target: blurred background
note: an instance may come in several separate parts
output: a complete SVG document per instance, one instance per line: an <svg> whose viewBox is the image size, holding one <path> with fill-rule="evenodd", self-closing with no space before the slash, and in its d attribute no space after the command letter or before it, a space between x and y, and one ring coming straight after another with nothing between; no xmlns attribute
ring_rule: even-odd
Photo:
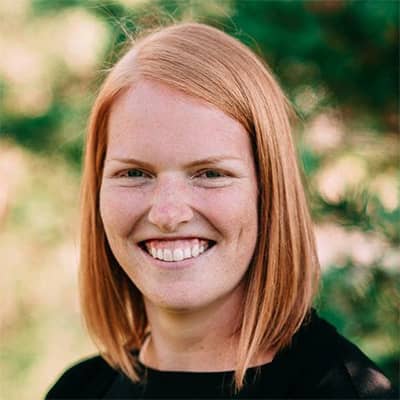
<svg viewBox="0 0 400 400"><path fill-rule="evenodd" d="M219 27L241 40L266 59L293 103L300 119L294 133L307 185L323 272L323 286L316 304L321 313L377 363L397 386L399 378L399 291L400 257L399 102L399 2L383 0L359 1L334 0L304 1L256 1L234 0L164 1L126 0L101 1L89 0L1 0L0 5L0 262L0 398L13 400L41 398L64 368L81 358L96 353L83 327L79 311L77 285L79 185L82 149L89 109L105 71L116 60L128 36L141 29L168 22L192 19Z"/></svg>

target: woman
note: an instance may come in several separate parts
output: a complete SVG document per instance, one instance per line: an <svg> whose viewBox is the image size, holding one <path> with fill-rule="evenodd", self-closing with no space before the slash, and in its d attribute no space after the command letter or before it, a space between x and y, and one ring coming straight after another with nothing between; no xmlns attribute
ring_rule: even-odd
<svg viewBox="0 0 400 400"><path fill-rule="evenodd" d="M310 397L386 397L390 395L390 384L373 363L311 309L312 301L318 285L319 271L311 222L297 165L289 124L290 106L269 70L248 48L219 30L202 24L186 23L164 28L140 38L113 68L102 86L92 111L87 142L83 181L83 205L81 249L81 295L83 312L88 330L102 355L82 362L69 369L52 388L46 398L261 397L265 398Z"/></svg>

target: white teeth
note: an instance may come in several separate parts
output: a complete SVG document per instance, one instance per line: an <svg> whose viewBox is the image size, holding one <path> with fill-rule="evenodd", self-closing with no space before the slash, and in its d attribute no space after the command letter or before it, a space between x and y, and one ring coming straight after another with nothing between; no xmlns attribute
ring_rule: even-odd
<svg viewBox="0 0 400 400"><path fill-rule="evenodd" d="M173 253L173 260L175 261L179 261L184 259L184 255L182 250L180 249L175 249Z"/></svg>
<svg viewBox="0 0 400 400"><path fill-rule="evenodd" d="M165 261L180 261L185 259L197 257L208 249L209 245L202 240L201 244L196 243L191 247L180 248L170 249L163 249L157 248L152 244L146 245L148 252L152 257Z"/></svg>
<svg viewBox="0 0 400 400"><path fill-rule="evenodd" d="M199 248L198 244L197 244L193 246L192 249L192 255L193 257L197 257L199 254Z"/></svg>
<svg viewBox="0 0 400 400"><path fill-rule="evenodd" d="M173 259L173 255L171 250L169 249L164 249L163 254L163 259L166 261L172 261Z"/></svg>
<svg viewBox="0 0 400 400"><path fill-rule="evenodd" d="M184 258L190 258L191 256L191 250L188 246L188 248L185 248L184 251Z"/></svg>

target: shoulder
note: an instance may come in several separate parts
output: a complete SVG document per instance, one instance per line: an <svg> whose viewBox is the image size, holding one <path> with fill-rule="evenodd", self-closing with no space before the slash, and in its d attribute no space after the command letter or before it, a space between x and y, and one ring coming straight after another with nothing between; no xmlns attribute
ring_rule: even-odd
<svg viewBox="0 0 400 400"><path fill-rule="evenodd" d="M293 346L296 350L298 367L303 375L298 384L307 397L332 398L394 398L394 392L389 381L378 367L355 345L344 337L329 323L323 319L313 310L309 318L295 336L293 342Z"/></svg>
<svg viewBox="0 0 400 400"><path fill-rule="evenodd" d="M104 393L118 374L101 356L95 356L80 361L66 369L54 384L46 395L45 400L60 399L71 399L94 398Z"/></svg>

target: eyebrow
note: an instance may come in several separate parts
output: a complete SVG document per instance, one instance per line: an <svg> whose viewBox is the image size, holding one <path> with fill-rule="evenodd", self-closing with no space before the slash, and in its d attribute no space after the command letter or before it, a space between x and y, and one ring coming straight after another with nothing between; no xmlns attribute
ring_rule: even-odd
<svg viewBox="0 0 400 400"><path fill-rule="evenodd" d="M215 156L193 161L185 165L185 168L192 168L201 165L212 164L216 164L222 161L231 160L236 160L243 161L241 157L227 156ZM152 165L148 162L132 158L109 158L104 161L116 161L128 164L135 164L140 165L146 168L152 168Z"/></svg>

